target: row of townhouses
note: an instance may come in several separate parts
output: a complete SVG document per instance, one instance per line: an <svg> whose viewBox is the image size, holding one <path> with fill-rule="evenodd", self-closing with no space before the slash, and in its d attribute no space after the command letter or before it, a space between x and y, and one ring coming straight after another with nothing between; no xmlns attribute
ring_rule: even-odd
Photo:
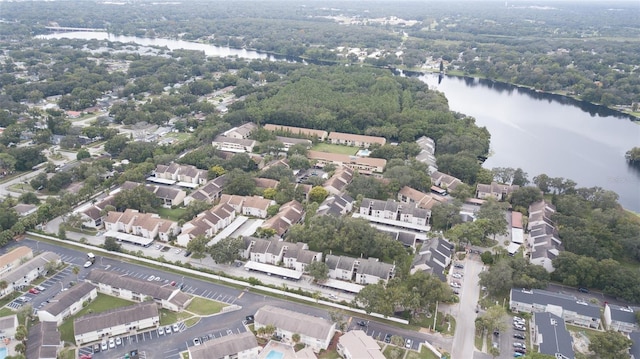
<svg viewBox="0 0 640 359"><path fill-rule="evenodd" d="M381 281L385 283L395 276L395 265L382 262L375 258L356 258L344 256L338 256L330 254L326 256L326 263L329 269L328 277L334 279L345 281L351 281L362 285L379 283Z"/></svg>
<svg viewBox="0 0 640 359"><path fill-rule="evenodd" d="M57 267L61 262L60 256L52 252L44 252L34 257L32 251L18 248L2 256L0 262L4 262L4 273L0 274L0 281L4 281L8 286L0 290L0 296L4 296L15 291L23 290L27 286L36 279L46 274L49 269Z"/></svg>
<svg viewBox="0 0 640 359"><path fill-rule="evenodd" d="M242 257L251 261L259 263L268 264L276 266L281 265L286 268L292 269L301 272L306 272L306 267L313 262L318 261L322 261L322 253L309 250L307 243L294 243L281 241L277 239L266 239L250 237L244 237L245 250L242 253Z"/></svg>
<svg viewBox="0 0 640 359"><path fill-rule="evenodd" d="M531 251L530 262L542 266L549 272L554 271L552 261L559 253L562 249L562 243L559 237L558 232L551 218L555 211L555 206L543 200L529 205L529 218L528 222L529 236L528 240Z"/></svg>

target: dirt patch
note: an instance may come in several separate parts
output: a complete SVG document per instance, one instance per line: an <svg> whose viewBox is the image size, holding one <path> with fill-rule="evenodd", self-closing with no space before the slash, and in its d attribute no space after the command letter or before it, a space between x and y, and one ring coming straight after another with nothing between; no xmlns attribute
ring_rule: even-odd
<svg viewBox="0 0 640 359"><path fill-rule="evenodd" d="M583 354L587 354L591 353L589 349L588 348L590 342L587 336L582 334L578 332L574 332L570 331L570 333L573 339L573 344L574 350L578 352Z"/></svg>

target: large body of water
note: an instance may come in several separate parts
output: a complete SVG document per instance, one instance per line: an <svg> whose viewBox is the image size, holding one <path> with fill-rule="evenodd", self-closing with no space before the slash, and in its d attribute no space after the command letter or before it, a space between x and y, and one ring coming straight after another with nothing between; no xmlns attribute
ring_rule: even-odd
<svg viewBox="0 0 640 359"><path fill-rule="evenodd" d="M491 135L491 155L484 164L484 168L503 167L519 167L529 174L529 179L543 173L551 177L563 177L577 182L579 187L597 186L614 191L620 196L619 202L626 208L640 212L640 171L629 166L623 155L634 146L640 146L640 123L635 123L627 116L600 106L595 106L559 96L540 93L531 90L485 80L447 76L439 83L437 75L425 75L420 77L429 87L445 94L452 110L475 117L478 125L487 127Z"/></svg>
<svg viewBox="0 0 640 359"><path fill-rule="evenodd" d="M529 178L544 173L551 177L563 177L577 182L580 187L599 186L616 192L620 197L620 203L626 208L640 212L640 171L627 165L624 156L625 152L635 146L640 146L640 124L633 123L630 118L600 106L594 106L558 96L543 94L509 85L482 80L447 76L439 83L437 75L424 75L419 78L432 88L445 93L452 110L475 117L478 125L487 127L491 135L491 155L483 166L489 169L496 167L520 167L529 174ZM46 39L63 38L105 40L151 46L165 47L170 50L183 49L202 51L209 56L233 56L250 59L280 59L273 56L257 52L178 40L141 38L129 36L117 36L102 32L71 32L46 35L39 37Z"/></svg>

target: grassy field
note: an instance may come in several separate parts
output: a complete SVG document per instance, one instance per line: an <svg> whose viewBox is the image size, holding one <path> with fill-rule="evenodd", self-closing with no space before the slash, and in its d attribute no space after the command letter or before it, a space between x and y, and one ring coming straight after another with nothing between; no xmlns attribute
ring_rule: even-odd
<svg viewBox="0 0 640 359"><path fill-rule="evenodd" d="M162 218L169 219L174 221L178 221L182 215L186 212L186 208L176 208L174 209L162 207L158 209L158 213Z"/></svg>
<svg viewBox="0 0 640 359"><path fill-rule="evenodd" d="M338 354L336 350L328 350L324 351L321 351L318 356L319 359L342 359L342 357Z"/></svg>
<svg viewBox="0 0 640 359"><path fill-rule="evenodd" d="M405 359L440 359L428 349L425 347L423 345L420 352L416 352L411 350L407 352Z"/></svg>
<svg viewBox="0 0 640 359"><path fill-rule="evenodd" d="M226 305L222 304L222 303L202 298L196 296L192 301L186 309L191 312L196 314L206 316L215 314L220 312Z"/></svg>
<svg viewBox="0 0 640 359"><path fill-rule="evenodd" d="M388 359L400 359L404 358L406 351L404 348L399 347L392 345L387 345L383 352L383 355Z"/></svg>
<svg viewBox="0 0 640 359"><path fill-rule="evenodd" d="M351 155L355 155L359 148L347 146L330 144L328 143L319 143L310 148L315 151L334 153L341 154Z"/></svg>
<svg viewBox="0 0 640 359"><path fill-rule="evenodd" d="M62 325L60 325L59 330L61 334L61 339L66 342L73 343L75 342L74 338L73 323L74 319L90 313L100 313L109 310L134 304L133 302L119 298L109 296L99 293L97 297L88 305L75 315L64 321Z"/></svg>
<svg viewBox="0 0 640 359"><path fill-rule="evenodd" d="M182 321L193 316L187 312L176 312L168 310L163 308L164 309L160 309L160 325L164 326L173 324L177 322Z"/></svg>

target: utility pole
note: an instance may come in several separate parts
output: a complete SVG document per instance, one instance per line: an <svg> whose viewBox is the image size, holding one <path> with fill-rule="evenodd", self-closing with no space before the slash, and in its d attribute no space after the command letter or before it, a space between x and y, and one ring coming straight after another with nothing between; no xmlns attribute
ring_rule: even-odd
<svg viewBox="0 0 640 359"><path fill-rule="evenodd" d="M433 329L431 329L435 332L436 325L437 321L438 307L438 301L436 301L436 304L434 316Z"/></svg>

